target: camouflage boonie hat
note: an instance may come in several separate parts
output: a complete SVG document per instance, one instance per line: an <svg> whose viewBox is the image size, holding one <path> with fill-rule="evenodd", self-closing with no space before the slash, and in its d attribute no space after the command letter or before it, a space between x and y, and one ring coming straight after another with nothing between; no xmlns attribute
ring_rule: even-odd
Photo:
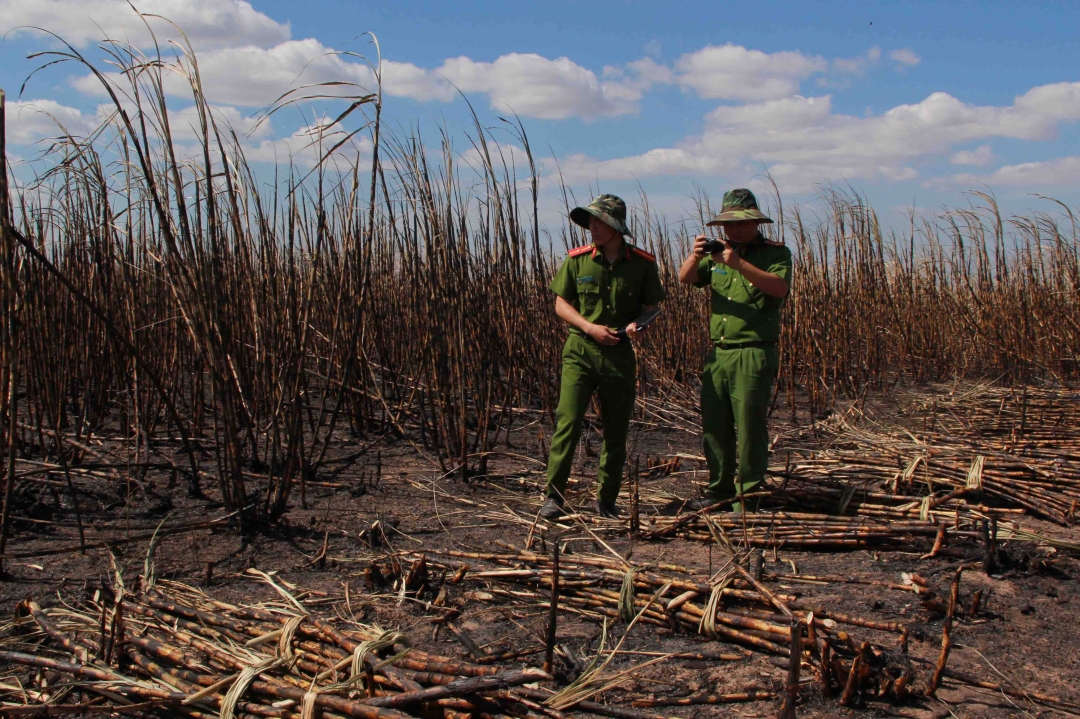
<svg viewBox="0 0 1080 719"><path fill-rule="evenodd" d="M570 213L570 218L575 224L588 229L590 216L594 216L625 236L630 236L626 223L626 206L624 201L615 195L603 194L596 198L586 207L575 207Z"/></svg>
<svg viewBox="0 0 1080 719"><path fill-rule="evenodd" d="M710 226L718 225L727 222L750 220L766 223L773 223L773 220L764 215L758 208L755 196L749 189L741 188L724 193L722 212L714 217L705 225Z"/></svg>

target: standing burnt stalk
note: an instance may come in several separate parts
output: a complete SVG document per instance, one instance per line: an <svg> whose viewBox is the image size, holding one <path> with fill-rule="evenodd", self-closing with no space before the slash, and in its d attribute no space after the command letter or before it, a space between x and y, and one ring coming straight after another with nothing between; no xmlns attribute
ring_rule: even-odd
<svg viewBox="0 0 1080 719"><path fill-rule="evenodd" d="M53 252L61 280L84 307L93 308L143 367L118 366L107 353L89 354L107 371L95 381L73 382L45 378L42 384L50 388L77 386L84 394L110 387L112 378L121 377L132 400L127 423L137 437L147 436L157 415L141 411L137 383L148 376L160 390L186 446L189 427L197 436L208 430L203 407L209 389L218 486L224 505L248 523L276 518L284 511L294 479L305 471L304 397L310 381L306 368L312 353L308 336L326 239L321 163L313 221L295 231L303 209L293 200L288 214L273 227L236 139L222 133L203 94L198 65L189 47L169 63L158 54L149 60L130 47L111 42L104 47L112 63L123 70L118 81L101 73L74 48L42 54L53 61L79 63L90 69L112 101L115 112L95 136L112 143L101 150L69 136L53 147L66 156L62 168L73 166L83 172L47 173L38 185L43 210L59 202L61 223L27 222L26 234ZM180 74L191 87L197 151L179 147L174 140L164 87L164 72ZM151 343L147 352L136 349L140 332L166 324L175 327L164 343ZM78 268L86 254L79 241L89 241L89 260L100 268L86 280ZM128 225L124 234L113 219L114 204L120 204ZM91 294L101 276L117 278L117 286ZM118 258L110 251L126 235L129 257ZM318 126L311 142L321 153L327 126ZM121 183L101 156L109 151L117 160ZM137 309L165 309L166 317L141 318ZM265 470L265 481L249 488L251 470ZM145 273L120 275L125 259ZM282 257L279 232L286 227L289 253ZM93 333L65 346L84 349ZM365 94L353 103L353 110L374 97ZM193 461L192 490L200 489ZM107 401L97 401L98 414L105 414ZM90 429L98 427L102 417L91 417ZM185 405L182 419L174 408ZM61 328L79 326L69 320Z"/></svg>
<svg viewBox="0 0 1080 719"><path fill-rule="evenodd" d="M797 704L799 696L800 675L802 660L802 637L803 627L799 618L792 616L790 624L790 651L789 668L785 690L785 696L780 711L778 715L780 719L794 719L797 715ZM808 626L812 626L811 622Z"/></svg>
<svg viewBox="0 0 1080 719"><path fill-rule="evenodd" d="M15 241L9 231L10 218L8 179L8 171L6 159L6 94L0 89L0 274L0 301L4 309L3 318L0 322L0 445L7 456L3 466L4 478L3 503L0 509L0 557L4 554L7 542L10 507L15 479L15 443L17 416L17 325L16 302L17 298L16 257ZM0 558L0 576L6 574Z"/></svg>
<svg viewBox="0 0 1080 719"><path fill-rule="evenodd" d="M857 396L866 388L887 392L898 380L933 381L956 377L993 377L1009 383L1023 383L1035 376L1062 378L1077 377L1080 325L1072 319L1080 307L1080 267L1076 226L1071 210L1061 205L1068 223L1063 227L1055 216L1041 212L1004 221L992 195L973 193L984 205L966 210L948 211L938 220L914 217L907 235L883 230L874 211L862 196L832 191L825 196L830 208L830 221L809 228L796 207L787 220L798 257L793 294L781 344L800 348L798 362L785 368L787 389L805 388L811 413L827 407L836 395Z"/></svg>
<svg viewBox="0 0 1080 719"><path fill-rule="evenodd" d="M559 580L560 570L559 565L561 536L556 536L553 541L550 589L549 614L546 636L545 649L544 671L549 674L553 674L554 664L554 651L557 640L557 628L559 597Z"/></svg>
<svg viewBox="0 0 1080 719"><path fill-rule="evenodd" d="M123 71L105 76L73 47L39 56L89 67L113 103L114 113L88 140L64 134L51 147L55 162L22 197L22 234L32 261L22 280L40 338L62 354L26 353L31 422L43 455L57 456L61 432L80 442L116 419L132 438L130 459L147 462L164 407L190 456L189 436L209 437L218 489L227 508L251 525L283 513L294 485L318 471L343 411L353 432L413 434L464 475L485 469L487 455L504 437L515 408L550 395L547 372L536 370L537 345L557 357L555 333L541 329L533 339L520 333L546 310L540 281L551 262L537 238L537 177L532 173L531 208L520 208L515 159L478 125L473 154L461 168L447 137L441 163L434 166L418 138L392 140L385 168L380 156L379 92L356 94L345 113L312 129L306 152L317 157L312 171L290 173L281 195L264 196L235 136L220 126L204 96L196 58L189 48L172 59L146 57L127 45L107 43L108 61ZM193 148L174 139L175 113L165 104L164 73L182 76L191 88ZM345 163L341 154L351 138L369 129L375 142L368 191L364 193L360 159ZM329 90L319 84L287 91L267 112L267 116ZM375 120L345 131L343 120L371 105ZM468 176L481 177L486 203L475 206ZM187 475L197 493L199 468L193 458ZM528 146L520 125L513 136Z"/></svg>

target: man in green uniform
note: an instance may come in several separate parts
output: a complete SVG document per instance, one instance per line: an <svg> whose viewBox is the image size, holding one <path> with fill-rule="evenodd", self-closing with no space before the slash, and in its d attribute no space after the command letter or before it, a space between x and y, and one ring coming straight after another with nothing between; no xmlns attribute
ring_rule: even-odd
<svg viewBox="0 0 1080 719"><path fill-rule="evenodd" d="M735 189L724 195L722 212L706 224L722 227L726 240L723 250L706 257L706 235L696 236L693 249L680 268L680 282L710 288L711 300L710 336L713 346L706 359L702 377L701 402L704 450L710 476L706 498L691 503L695 509L762 490L769 454L767 416L772 386L780 366L776 345L780 332L781 307L788 293L792 264L791 251L780 242L770 242L759 232L759 224L773 222L759 210L754 196L748 189ZM732 503L733 511L755 511L757 503L753 498Z"/></svg>
<svg viewBox="0 0 1080 719"><path fill-rule="evenodd" d="M653 255L624 242L627 235L625 202L614 195L602 194L587 207L576 207L570 214L571 221L590 230L592 244L577 248L568 254L550 286L555 295L555 312L571 328L562 353L561 391L547 469L547 499L540 512L544 518L553 519L563 515L564 496L586 411L594 393L599 393L600 418L603 426L603 445L599 461L596 512L605 517L619 516L615 501L619 492L626 455L626 441L636 393L636 360L631 340L641 332L632 321L644 311L655 308L665 297ZM618 331L625 327L628 339L620 338Z"/></svg>

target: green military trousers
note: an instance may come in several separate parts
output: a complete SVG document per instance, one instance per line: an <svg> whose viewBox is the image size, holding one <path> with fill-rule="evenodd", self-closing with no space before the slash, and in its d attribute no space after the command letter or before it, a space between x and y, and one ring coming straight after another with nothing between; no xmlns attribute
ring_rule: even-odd
<svg viewBox="0 0 1080 719"><path fill-rule="evenodd" d="M763 483L768 462L769 446L767 418L772 386L779 368L779 355L774 345L729 349L713 348L707 357L702 376L701 403L704 451L710 475L708 498L718 501L753 492ZM754 509L757 503L749 501L747 509ZM738 512L742 505L736 502L732 508Z"/></svg>
<svg viewBox="0 0 1080 719"><path fill-rule="evenodd" d="M625 339L616 346L603 346L572 332L563 347L560 398L555 414L556 428L552 438L547 470L547 496L562 497L565 492L586 412L594 392L599 394L600 417L603 427L603 444L599 462L597 499L614 502L619 493L626 456L626 442L635 399L636 385L636 360L631 342Z"/></svg>

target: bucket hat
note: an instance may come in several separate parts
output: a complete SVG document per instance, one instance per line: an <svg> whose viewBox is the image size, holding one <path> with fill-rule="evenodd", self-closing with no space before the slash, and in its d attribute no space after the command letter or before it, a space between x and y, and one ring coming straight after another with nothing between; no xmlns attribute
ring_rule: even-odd
<svg viewBox="0 0 1080 719"><path fill-rule="evenodd" d="M773 223L773 220L769 218L760 211L754 195L749 189L740 188L731 190L724 195L722 211L705 224L709 226L713 226L728 222L751 220L766 223Z"/></svg>
<svg viewBox="0 0 1080 719"><path fill-rule="evenodd" d="M575 207L570 213L570 218L575 224L588 229L590 217L596 217L617 231L626 236L630 236L626 223L626 206L624 201L615 195L603 194L596 198L586 207Z"/></svg>

